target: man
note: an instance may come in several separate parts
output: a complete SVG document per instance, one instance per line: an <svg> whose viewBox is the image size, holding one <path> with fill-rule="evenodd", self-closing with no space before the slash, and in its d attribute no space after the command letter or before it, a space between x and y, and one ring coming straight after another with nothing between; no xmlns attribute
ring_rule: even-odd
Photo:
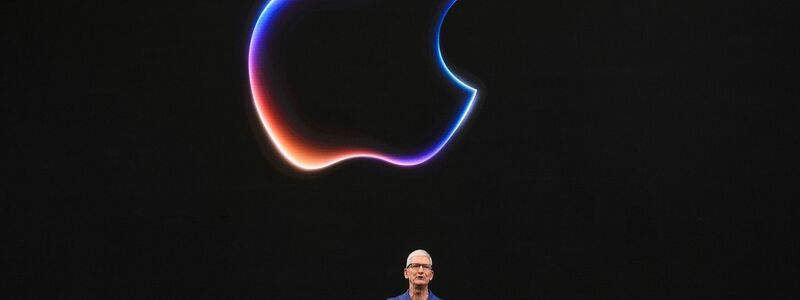
<svg viewBox="0 0 800 300"><path fill-rule="evenodd" d="M396 297L387 299L388 300L442 300L435 296L428 288L430 282L433 278L434 272L432 269L432 257L424 250L419 249L411 252L407 258L406 267L404 270L404 277L409 281L409 288L405 293Z"/></svg>

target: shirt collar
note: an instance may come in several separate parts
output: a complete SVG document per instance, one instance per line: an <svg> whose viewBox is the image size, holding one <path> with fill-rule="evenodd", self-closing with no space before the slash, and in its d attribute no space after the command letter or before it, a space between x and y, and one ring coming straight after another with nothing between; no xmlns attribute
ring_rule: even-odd
<svg viewBox="0 0 800 300"><path fill-rule="evenodd" d="M441 299L434 295L430 289L428 289L429 296L428 300L441 300ZM410 290L407 290L407 291L404 295L405 298L402 300L410 300L411 298L410 294Z"/></svg>

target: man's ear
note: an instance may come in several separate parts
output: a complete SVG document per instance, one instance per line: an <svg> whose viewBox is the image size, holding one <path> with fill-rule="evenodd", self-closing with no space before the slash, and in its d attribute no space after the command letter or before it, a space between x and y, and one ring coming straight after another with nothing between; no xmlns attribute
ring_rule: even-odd
<svg viewBox="0 0 800 300"><path fill-rule="evenodd" d="M434 277L434 271L433 270L429 271L431 272L431 276L429 280L430 281L432 281Z"/></svg>
<svg viewBox="0 0 800 300"><path fill-rule="evenodd" d="M408 279L408 276L406 271L408 270L406 268L405 270L404 268L403 273L404 278Z"/></svg>

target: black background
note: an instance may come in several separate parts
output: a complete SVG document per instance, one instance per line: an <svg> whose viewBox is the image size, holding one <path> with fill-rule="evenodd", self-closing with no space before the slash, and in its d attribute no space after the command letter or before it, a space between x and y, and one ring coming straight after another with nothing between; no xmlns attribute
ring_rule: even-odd
<svg viewBox="0 0 800 300"><path fill-rule="evenodd" d="M797 198L797 54L790 19L797 15L788 1L742 3L729 1L534 2L461 0L452 8L441 34L448 63L480 80L483 96L464 133L430 164L407 171L371 161L352 161L316 176L296 176L271 150L254 121L247 81L246 56L250 28L262 4L258 1L185 1L26 3L11 0L2 3L5 57L2 69L4 148L2 203L4 207L3 273L10 275L4 293L30 298L144 298L381 299L401 293L408 286L401 274L406 254L421 247L432 253L437 273L431 288L444 299L643 299L756 298L789 299L797 274L796 210L790 206ZM405 98L375 87L368 73L392 71L380 64L406 50L386 51L376 57L354 44L373 68L359 80L342 75L338 82L350 82L355 98L418 101L427 89L410 87ZM396 129L405 112L331 97L359 110L333 109L342 127L355 134L376 111L389 114L381 130ZM415 49L425 38L404 45L388 35L379 43L364 37L381 37L376 28L352 27L351 41L385 51L389 44ZM317 74L310 63L287 70L292 79ZM370 18L403 33L391 20L425 21L430 15L424 17ZM299 101L310 119L323 112ZM427 64L401 64L410 75ZM432 7L431 1L409 2L409 7ZM426 110L422 123L440 120ZM395 137L413 138L414 132L399 132ZM312 23L297 23L297 33ZM334 52L347 59L345 47Z"/></svg>

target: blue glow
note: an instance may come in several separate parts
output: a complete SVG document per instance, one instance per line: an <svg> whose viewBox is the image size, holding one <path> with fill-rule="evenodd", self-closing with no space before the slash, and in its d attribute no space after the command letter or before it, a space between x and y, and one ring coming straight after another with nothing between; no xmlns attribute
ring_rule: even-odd
<svg viewBox="0 0 800 300"><path fill-rule="evenodd" d="M249 51L248 61L251 89L255 106L262 124L273 145L287 161L297 168L304 170L315 170L324 168L347 159L360 157L375 159L402 166L415 166L427 161L440 152L462 126L467 117L472 111L478 95L478 90L458 78L447 66L442 54L440 42L440 33L446 16L457 0L449 0L437 19L434 37L435 57L440 68L452 82L468 94L468 101L460 111L455 121L438 142L434 143L430 149L413 155L391 155L367 149L352 149L332 151L332 149L315 149L313 143L292 135L287 130L287 126L280 121L280 117L271 108L268 87L261 84L260 80L266 75L259 63L260 59L259 50L261 40L268 33L266 29L272 28L265 23L272 21L275 16L290 0L273 0L267 2L253 29Z"/></svg>

